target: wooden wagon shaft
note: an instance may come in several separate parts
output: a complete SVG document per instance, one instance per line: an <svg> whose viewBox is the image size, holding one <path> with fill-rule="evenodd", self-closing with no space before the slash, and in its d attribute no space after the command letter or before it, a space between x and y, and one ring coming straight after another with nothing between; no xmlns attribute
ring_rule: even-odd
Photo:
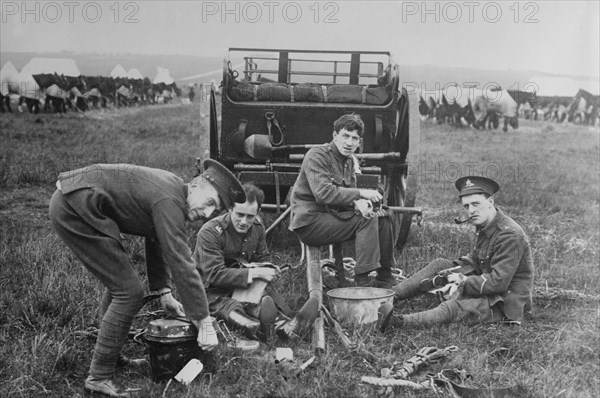
<svg viewBox="0 0 600 398"><path fill-rule="evenodd" d="M321 307L322 312L325 316L325 318L333 329L336 334L340 339L345 348L349 350L353 350L357 348L356 343L353 343L344 332L341 326L331 315L325 306Z"/></svg>
<svg viewBox="0 0 600 398"><path fill-rule="evenodd" d="M287 207L285 211L269 226L265 232L266 236L267 235L287 216L291 211L291 207Z"/></svg>
<svg viewBox="0 0 600 398"><path fill-rule="evenodd" d="M424 212L422 207L411 207L391 206L383 206L384 210L393 212L409 214L415 214L420 215Z"/></svg>
<svg viewBox="0 0 600 398"><path fill-rule="evenodd" d="M398 152L392 152L388 153L355 153L354 155L360 160L383 161L391 161L391 162L395 161L399 162L403 160L402 154ZM304 158L304 154L290 154L289 157L290 161L302 161Z"/></svg>
<svg viewBox="0 0 600 398"><path fill-rule="evenodd" d="M282 171L299 172L302 163L269 163L268 165L254 164L243 164L239 163L234 165L234 172L253 171L263 171L265 172ZM361 173L364 174L377 175L381 175L382 172L381 167L373 166L367 166L365 167L361 167Z"/></svg>
<svg viewBox="0 0 600 398"><path fill-rule="evenodd" d="M410 214L419 214L423 212L423 207L413 207L391 206L384 206L384 209L394 212ZM289 206L285 204L278 205L265 203L261 207L262 209L269 210L276 210L277 208L282 209L288 210ZM276 222L278 221L280 222L279 218ZM282 219L284 218L280 217Z"/></svg>
<svg viewBox="0 0 600 398"><path fill-rule="evenodd" d="M322 281L322 271L321 269L319 247L308 246L307 253L307 278L309 298L315 298L318 302L318 308L321 308L323 302ZM325 350L325 345L324 322L322 316L318 316L313 324L312 341L313 348L316 355L323 353Z"/></svg>

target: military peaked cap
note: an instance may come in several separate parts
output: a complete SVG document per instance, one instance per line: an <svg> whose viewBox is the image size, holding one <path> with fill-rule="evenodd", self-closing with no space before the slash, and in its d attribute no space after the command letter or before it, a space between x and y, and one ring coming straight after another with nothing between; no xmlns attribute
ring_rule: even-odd
<svg viewBox="0 0 600 398"><path fill-rule="evenodd" d="M203 163L203 168L204 170L201 175L203 177L211 183L216 189L220 198L224 208L228 209L232 207L233 202L242 203L246 202L246 197L242 185L232 173L228 169L218 162L212 159L206 159Z"/></svg>
<svg viewBox="0 0 600 398"><path fill-rule="evenodd" d="M455 183L456 188L459 190L459 197L475 194L487 194L491 196L496 193L499 189L499 184L495 181L489 178L478 176L466 176L458 179Z"/></svg>

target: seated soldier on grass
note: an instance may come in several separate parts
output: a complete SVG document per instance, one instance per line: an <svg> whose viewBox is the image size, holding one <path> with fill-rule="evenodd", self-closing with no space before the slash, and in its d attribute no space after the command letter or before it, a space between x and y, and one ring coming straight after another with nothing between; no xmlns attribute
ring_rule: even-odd
<svg viewBox="0 0 600 398"><path fill-rule="evenodd" d="M311 246L321 246L355 239L356 264L355 281L357 286L372 286L390 288L395 281L390 270L394 267L394 241L391 221L388 215L373 212L373 203L382 201L382 196L377 190L357 188L354 153L360 145L364 131L364 124L359 115L351 114L342 116L334 122L332 142L310 149L306 154L291 195L291 222L290 227L304 244ZM368 274L376 270L377 276L374 282L370 282Z"/></svg>
<svg viewBox="0 0 600 398"><path fill-rule="evenodd" d="M248 337L255 339L259 330L266 336L277 318L277 309L271 295L275 295L279 304L285 306L279 299L277 292L267 286L270 293L258 298L257 305L241 302L232 297L237 289L263 288L266 282L271 282L279 273L279 268L269 263L270 257L266 243L265 228L257 215L264 200L264 192L252 184L243 184L246 197L246 203L234 203L229 212L213 219L203 225L198 234L194 258L205 285L211 315L224 320L229 324L243 329Z"/></svg>
<svg viewBox="0 0 600 398"><path fill-rule="evenodd" d="M379 310L378 326L382 332L390 327L408 325L429 326L457 321L489 323L504 321L522 321L525 312L531 311L534 268L529 240L522 228L512 219L494 206L494 195L499 189L499 185L489 178L471 176L458 179L455 184L468 218L463 221L468 221L476 227L477 239L473 253L453 261L441 258L433 261L410 278L394 286L395 299L402 300L409 298L435 287L442 287L448 299L432 310L394 317L392 304L382 305Z"/></svg>

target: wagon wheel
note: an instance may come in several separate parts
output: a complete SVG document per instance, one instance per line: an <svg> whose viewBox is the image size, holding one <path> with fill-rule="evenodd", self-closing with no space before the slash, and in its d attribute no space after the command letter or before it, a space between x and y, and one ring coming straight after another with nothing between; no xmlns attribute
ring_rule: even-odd
<svg viewBox="0 0 600 398"><path fill-rule="evenodd" d="M210 103L209 136L209 144L210 158L219 161L220 156L219 151L219 132L218 117L216 99L214 88L211 88L210 99Z"/></svg>
<svg viewBox="0 0 600 398"><path fill-rule="evenodd" d="M398 103L398 109L396 115L396 133L392 140L392 146L393 152L400 152L403 158L408 160L409 147L411 153L410 158L413 164L418 160L420 133L420 125L418 109L418 100L415 95L409 96L404 88ZM393 206L414 207L417 189L417 178L416 173L409 173L408 166L404 164L389 167L384 179L387 204ZM413 216L412 214L393 213L392 217L394 228L394 236L398 250L402 250L408 238Z"/></svg>

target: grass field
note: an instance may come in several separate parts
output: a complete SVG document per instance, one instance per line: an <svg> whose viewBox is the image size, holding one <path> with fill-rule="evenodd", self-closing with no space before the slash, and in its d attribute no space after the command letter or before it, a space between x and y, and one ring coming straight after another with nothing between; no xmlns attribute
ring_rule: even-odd
<svg viewBox="0 0 600 398"><path fill-rule="evenodd" d="M290 377L282 366L273 362L274 347L288 344L276 341L251 354L240 354L221 347L214 358L216 371L200 378L189 387L170 386L165 397L246 397L269 396L292 397L374 397L377 390L360 382L361 376L378 376L380 369L412 356L420 347L457 345L460 350L441 363L433 364L410 380L424 380L425 373L447 368L467 369L473 376L473 386L518 384L521 397L600 397L600 316L599 301L600 190L599 131L586 127L522 121L519 131L477 131L422 123L421 160L411 170L420 182L416 204L426 209L422 227L413 225L406 249L396 255L397 264L408 276L438 256L453 258L470 250L475 235L471 226L455 226L451 219L459 212L453 180L470 171L496 178L502 186L496 202L529 233L536 269L534 311L521 326L483 325L472 327L456 324L430 329L406 329L383 335L364 329L348 331L361 349L354 353L346 352L333 333L327 332L327 352L299 378ZM0 397L80 397L94 342L83 332L97 325L96 310L102 289L52 231L46 211L59 172L98 162L124 162L167 169L187 179L192 176L206 122L192 106L173 106L137 108L61 116L20 114L0 116ZM283 225L270 247L276 262L296 264L299 258L298 246ZM306 296L305 275L301 267L287 271L278 283L295 308ZM155 384L134 369L121 368L119 379L144 387L144 396L160 398L166 385ZM143 244L139 238L128 237L127 246L135 266L145 278ZM434 298L424 297L396 304L404 313L435 307ZM290 343L300 362L312 356L308 342ZM402 388L395 396L418 397L436 396L430 391L420 392ZM543 294L545 289L570 289L590 296ZM128 342L126 352L131 355L142 355L144 347ZM140 315L134 326L143 328L149 318ZM190 226L190 245L197 226Z"/></svg>

